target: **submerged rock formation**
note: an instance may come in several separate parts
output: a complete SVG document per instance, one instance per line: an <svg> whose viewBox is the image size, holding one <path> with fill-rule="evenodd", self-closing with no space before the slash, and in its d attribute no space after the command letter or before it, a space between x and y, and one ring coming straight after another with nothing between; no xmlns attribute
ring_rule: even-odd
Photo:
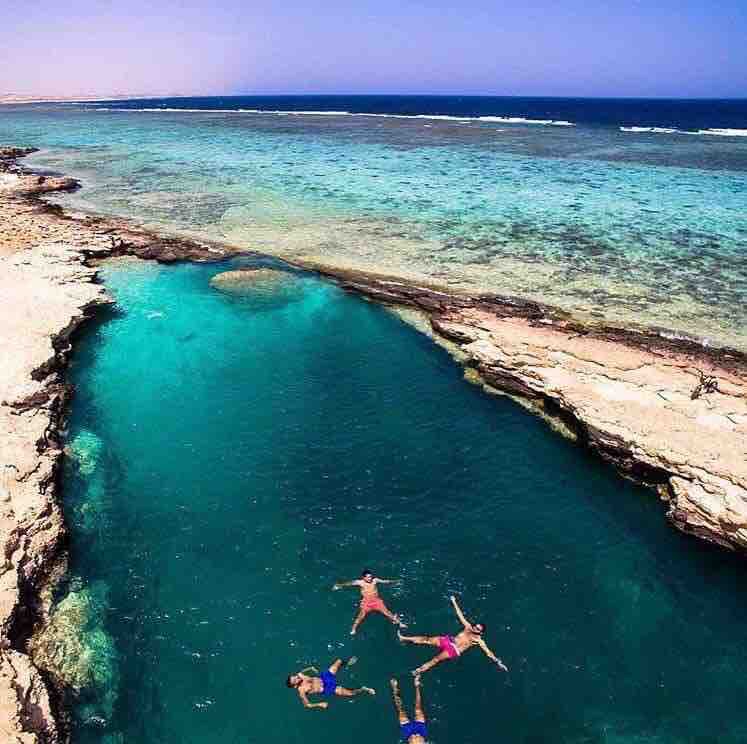
<svg viewBox="0 0 747 744"><path fill-rule="evenodd" d="M274 291L280 288L291 286L296 283L295 277L287 271L258 267L257 268L226 271L215 275L210 281L211 285L218 290L232 294L245 294L245 293L265 290Z"/></svg>
<svg viewBox="0 0 747 744"><path fill-rule="evenodd" d="M108 717L112 715L116 697L117 658L112 640L103 627L104 616L107 605L107 588L101 581L87 587L75 586L54 606L44 627L30 642L29 650L35 665L49 674L59 686L63 686L77 693L92 688L97 691L97 698L102 701L102 710L95 712L100 716Z"/></svg>

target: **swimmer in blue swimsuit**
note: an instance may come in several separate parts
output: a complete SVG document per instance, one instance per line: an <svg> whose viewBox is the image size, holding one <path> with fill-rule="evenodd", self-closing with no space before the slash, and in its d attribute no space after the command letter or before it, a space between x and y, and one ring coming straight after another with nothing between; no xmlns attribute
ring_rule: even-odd
<svg viewBox="0 0 747 744"><path fill-rule="evenodd" d="M427 725L422 703L421 684L420 675L414 678L415 692L414 721L409 718L404 710L397 680L392 678L390 682L392 689L393 699L399 721L401 740L409 744L425 744L427 735Z"/></svg>
<svg viewBox="0 0 747 744"><path fill-rule="evenodd" d="M315 667L308 667L296 674L289 675L286 681L288 687L297 691L304 707L324 709L328 708L328 702L311 703L308 699L308 695L319 694L328 697L338 696L345 697L354 697L363 693L374 695L376 691L368 686L350 690L337 684L337 674L343 666L350 666L357 661L356 657L352 657L346 661L338 659L326 670L321 672L320 676L309 676L307 672L319 673Z"/></svg>

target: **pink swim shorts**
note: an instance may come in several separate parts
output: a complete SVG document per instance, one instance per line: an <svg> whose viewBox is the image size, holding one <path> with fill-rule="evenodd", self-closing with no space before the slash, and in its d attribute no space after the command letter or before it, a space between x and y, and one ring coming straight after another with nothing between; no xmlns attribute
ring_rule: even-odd
<svg viewBox="0 0 747 744"><path fill-rule="evenodd" d="M438 638L439 642L439 646L441 650L446 652L451 659L455 658L459 656L459 651L455 645L453 637L447 636L442 636Z"/></svg>
<svg viewBox="0 0 747 744"><path fill-rule="evenodd" d="M384 612L386 608L384 603L382 599L378 597L366 597L361 602L361 609L367 612L376 611L380 612Z"/></svg>

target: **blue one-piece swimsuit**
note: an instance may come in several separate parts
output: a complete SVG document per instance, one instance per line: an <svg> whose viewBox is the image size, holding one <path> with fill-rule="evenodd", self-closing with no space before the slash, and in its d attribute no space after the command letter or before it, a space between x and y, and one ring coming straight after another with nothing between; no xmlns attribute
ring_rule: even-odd
<svg viewBox="0 0 747 744"><path fill-rule="evenodd" d="M420 721L411 721L400 725L400 729L402 740L407 743L412 735L421 735L423 738L427 738L427 727L425 723Z"/></svg>
<svg viewBox="0 0 747 744"><path fill-rule="evenodd" d="M322 695L329 696L335 695L337 686L336 675L328 670L321 672L321 678L323 685Z"/></svg>

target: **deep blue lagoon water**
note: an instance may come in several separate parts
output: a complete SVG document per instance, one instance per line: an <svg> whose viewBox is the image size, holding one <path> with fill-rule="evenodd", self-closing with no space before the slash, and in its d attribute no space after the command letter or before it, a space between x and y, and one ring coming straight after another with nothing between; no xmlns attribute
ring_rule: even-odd
<svg viewBox="0 0 747 744"><path fill-rule="evenodd" d="M746 741L747 641L742 562L671 530L653 494L631 485L506 398L490 398L463 380L461 370L442 349L386 311L306 274L285 291L238 298L217 292L208 282L215 273L248 261L227 265L118 265L105 268L104 279L117 300L116 309L82 335L69 376L77 389L71 412L64 494L72 538L70 591L86 622L83 658L95 668L94 682L75 703L75 744L261 744L313 742L376 744L398 741L386 680L399 674L409 704L408 671L428 657L428 651L397 645L392 627L377 616L366 621L357 639L347 635L357 602L353 593L329 591L333 581L355 577L365 565L405 581L384 594L416 632L445 633L458 628L446 597L457 592L468 615L488 623L487 640L512 670L504 676L476 651L424 678L426 704L434 743L735 744ZM327 712L305 711L283 683L288 672L353 653L361 659L342 680L377 687L379 697L333 703Z"/></svg>
<svg viewBox="0 0 747 744"><path fill-rule="evenodd" d="M162 228L210 237L302 262L352 268L429 281L456 291L491 291L532 297L586 316L665 327L747 350L747 101L659 101L442 97L308 97L166 99L4 107L0 111L0 140L44 148L30 164L79 176L85 187L61 200L69 207L131 216Z"/></svg>

